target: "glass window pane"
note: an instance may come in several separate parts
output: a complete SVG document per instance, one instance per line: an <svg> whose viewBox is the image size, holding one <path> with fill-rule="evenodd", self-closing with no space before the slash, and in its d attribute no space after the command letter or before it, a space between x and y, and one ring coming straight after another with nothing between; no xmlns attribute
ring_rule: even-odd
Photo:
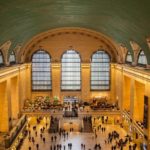
<svg viewBox="0 0 150 150"><path fill-rule="evenodd" d="M108 54L104 51L98 51L92 55L91 70L91 89L94 90L109 90L110 86L110 59Z"/></svg>
<svg viewBox="0 0 150 150"><path fill-rule="evenodd" d="M61 85L61 89L64 90L80 90L81 88L81 81L80 77L81 69L81 62L79 54L75 51L73 50L69 50L67 51L63 54L61 62L62 64L62 72Z"/></svg>
<svg viewBox="0 0 150 150"><path fill-rule="evenodd" d="M15 56L14 51L12 51L9 57L9 61L11 65L12 64L16 63L16 59Z"/></svg>
<svg viewBox="0 0 150 150"><path fill-rule="evenodd" d="M132 56L130 52L128 51L126 58L126 62L128 63L132 63Z"/></svg>
<svg viewBox="0 0 150 150"><path fill-rule="evenodd" d="M141 65L147 65L147 60L146 55L145 55L143 50L142 50L139 55L138 60L138 64Z"/></svg>
<svg viewBox="0 0 150 150"><path fill-rule="evenodd" d="M51 84L51 64L50 57L48 53L42 50L37 51L34 55L33 53L32 62L32 89L35 90L48 90L52 89Z"/></svg>
<svg viewBox="0 0 150 150"><path fill-rule="evenodd" d="M4 64L3 56L1 50L0 52L0 66L3 66Z"/></svg>

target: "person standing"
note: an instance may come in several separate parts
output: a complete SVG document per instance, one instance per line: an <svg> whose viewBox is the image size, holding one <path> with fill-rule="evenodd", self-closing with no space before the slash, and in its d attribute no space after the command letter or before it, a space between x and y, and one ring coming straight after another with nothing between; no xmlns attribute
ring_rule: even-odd
<svg viewBox="0 0 150 150"><path fill-rule="evenodd" d="M37 150L39 149L39 144L37 142L36 146Z"/></svg>

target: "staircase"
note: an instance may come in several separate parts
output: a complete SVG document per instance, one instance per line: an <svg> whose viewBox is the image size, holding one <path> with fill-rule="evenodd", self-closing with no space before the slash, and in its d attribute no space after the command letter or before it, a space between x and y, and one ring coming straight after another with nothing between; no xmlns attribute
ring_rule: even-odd
<svg viewBox="0 0 150 150"><path fill-rule="evenodd" d="M55 118L51 117L51 120L49 129L49 133L57 133L59 129L59 122L58 118Z"/></svg>
<svg viewBox="0 0 150 150"><path fill-rule="evenodd" d="M83 120L83 132L88 132L89 133L93 132L92 125L92 118L90 117L84 117Z"/></svg>

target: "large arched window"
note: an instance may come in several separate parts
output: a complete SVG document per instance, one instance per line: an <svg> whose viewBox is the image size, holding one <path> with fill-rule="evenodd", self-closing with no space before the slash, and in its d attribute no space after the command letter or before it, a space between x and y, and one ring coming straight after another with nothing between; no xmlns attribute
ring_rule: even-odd
<svg viewBox="0 0 150 150"><path fill-rule="evenodd" d="M110 58L108 54L104 51L102 50L100 50L98 51L92 55L91 66L91 90L109 90L110 88Z"/></svg>
<svg viewBox="0 0 150 150"><path fill-rule="evenodd" d="M132 63L132 56L130 51L128 51L126 57L126 63Z"/></svg>
<svg viewBox="0 0 150 150"><path fill-rule="evenodd" d="M12 51L9 57L9 60L10 64L15 64L16 63L16 59L15 56L14 51Z"/></svg>
<svg viewBox="0 0 150 150"><path fill-rule="evenodd" d="M61 81L61 89L64 90L80 90L81 88L81 63L80 56L76 51L72 50L70 50L66 51L63 55L61 60L62 66L62 72L61 76L62 74Z"/></svg>
<svg viewBox="0 0 150 150"><path fill-rule="evenodd" d="M138 57L138 65L147 65L147 60L146 55L145 55L143 50L141 50Z"/></svg>
<svg viewBox="0 0 150 150"><path fill-rule="evenodd" d="M4 61L2 52L1 51L0 49L0 67L4 65Z"/></svg>
<svg viewBox="0 0 150 150"><path fill-rule="evenodd" d="M43 50L38 50L37 52L33 54L32 59L32 90L50 90L52 89L51 84L51 60L49 54Z"/></svg>

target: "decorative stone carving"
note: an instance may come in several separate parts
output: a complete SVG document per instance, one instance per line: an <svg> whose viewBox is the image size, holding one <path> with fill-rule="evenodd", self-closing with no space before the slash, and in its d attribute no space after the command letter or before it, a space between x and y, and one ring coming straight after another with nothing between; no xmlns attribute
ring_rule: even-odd
<svg viewBox="0 0 150 150"><path fill-rule="evenodd" d="M134 52L135 51L140 51L141 49L141 47L134 41L130 41L130 44Z"/></svg>
<svg viewBox="0 0 150 150"><path fill-rule="evenodd" d="M53 51L54 47L55 46L50 47L52 46L47 47L48 39L49 40L51 41L52 37L53 38L57 39L57 35L58 36L58 43L59 45L59 40L60 36L62 36L62 40L64 40L63 36L65 36L67 42L64 41L63 45L62 43L62 48L66 47L68 44L67 38L66 34L69 34L70 37L78 36L78 34L83 42L84 36L88 43L90 40L94 42L92 43L98 43L98 41L100 45L104 45L104 48L107 49L107 50L112 57L114 62L118 62L117 57L117 55L120 55L119 49L117 43L116 44L113 40L106 36L101 33L89 29L74 27L62 27L64 28L59 28L50 30L43 33L41 33L32 38L30 41L23 46L20 53L19 54L21 59L22 54L24 54L22 58L23 63L24 62L28 59L26 59L27 55L29 55L29 49L35 50L34 49L36 48L32 46L35 45L36 45L37 48L40 44L41 43L37 43L37 41L42 40L44 40L44 37L48 37L46 41L47 41L47 44L46 42L44 43L49 50ZM73 47L78 48L80 51L80 46L82 50L83 49L83 45L81 44L79 45L73 45ZM61 47L56 45L56 49L58 49ZM122 59L123 58L119 59L121 60L120 62L121 64ZM81 37L82 35L83 37L83 38ZM59 53L61 53L60 50ZM121 57L122 57L123 56L118 56ZM70 43L72 44L71 41ZM79 40L78 38L77 40ZM66 42L66 46L65 44ZM59 34L59 37L58 35Z"/></svg>
<svg viewBox="0 0 150 150"><path fill-rule="evenodd" d="M10 40L8 41L7 41L0 46L0 48L4 56L4 61L6 66L10 65L9 64L9 61L8 56L9 50L12 43Z"/></svg>
<svg viewBox="0 0 150 150"><path fill-rule="evenodd" d="M120 43L119 46L120 51L121 55L116 56L120 58L118 58L119 62L120 63L125 63L126 55L128 51L128 50L124 44Z"/></svg>
<svg viewBox="0 0 150 150"><path fill-rule="evenodd" d="M83 58L82 63L91 63L89 59L84 59Z"/></svg>
<svg viewBox="0 0 150 150"><path fill-rule="evenodd" d="M18 56L20 55L18 55L21 49L22 45L20 44L19 44L14 48L14 52L16 57L16 63L19 63L19 59Z"/></svg>
<svg viewBox="0 0 150 150"><path fill-rule="evenodd" d="M53 63L57 63L61 62L57 59L52 59L51 63L52 62Z"/></svg>
<svg viewBox="0 0 150 150"><path fill-rule="evenodd" d="M138 55L141 49L141 47L134 41L130 41L130 44L134 53L134 62L132 63L134 66L137 65Z"/></svg>

